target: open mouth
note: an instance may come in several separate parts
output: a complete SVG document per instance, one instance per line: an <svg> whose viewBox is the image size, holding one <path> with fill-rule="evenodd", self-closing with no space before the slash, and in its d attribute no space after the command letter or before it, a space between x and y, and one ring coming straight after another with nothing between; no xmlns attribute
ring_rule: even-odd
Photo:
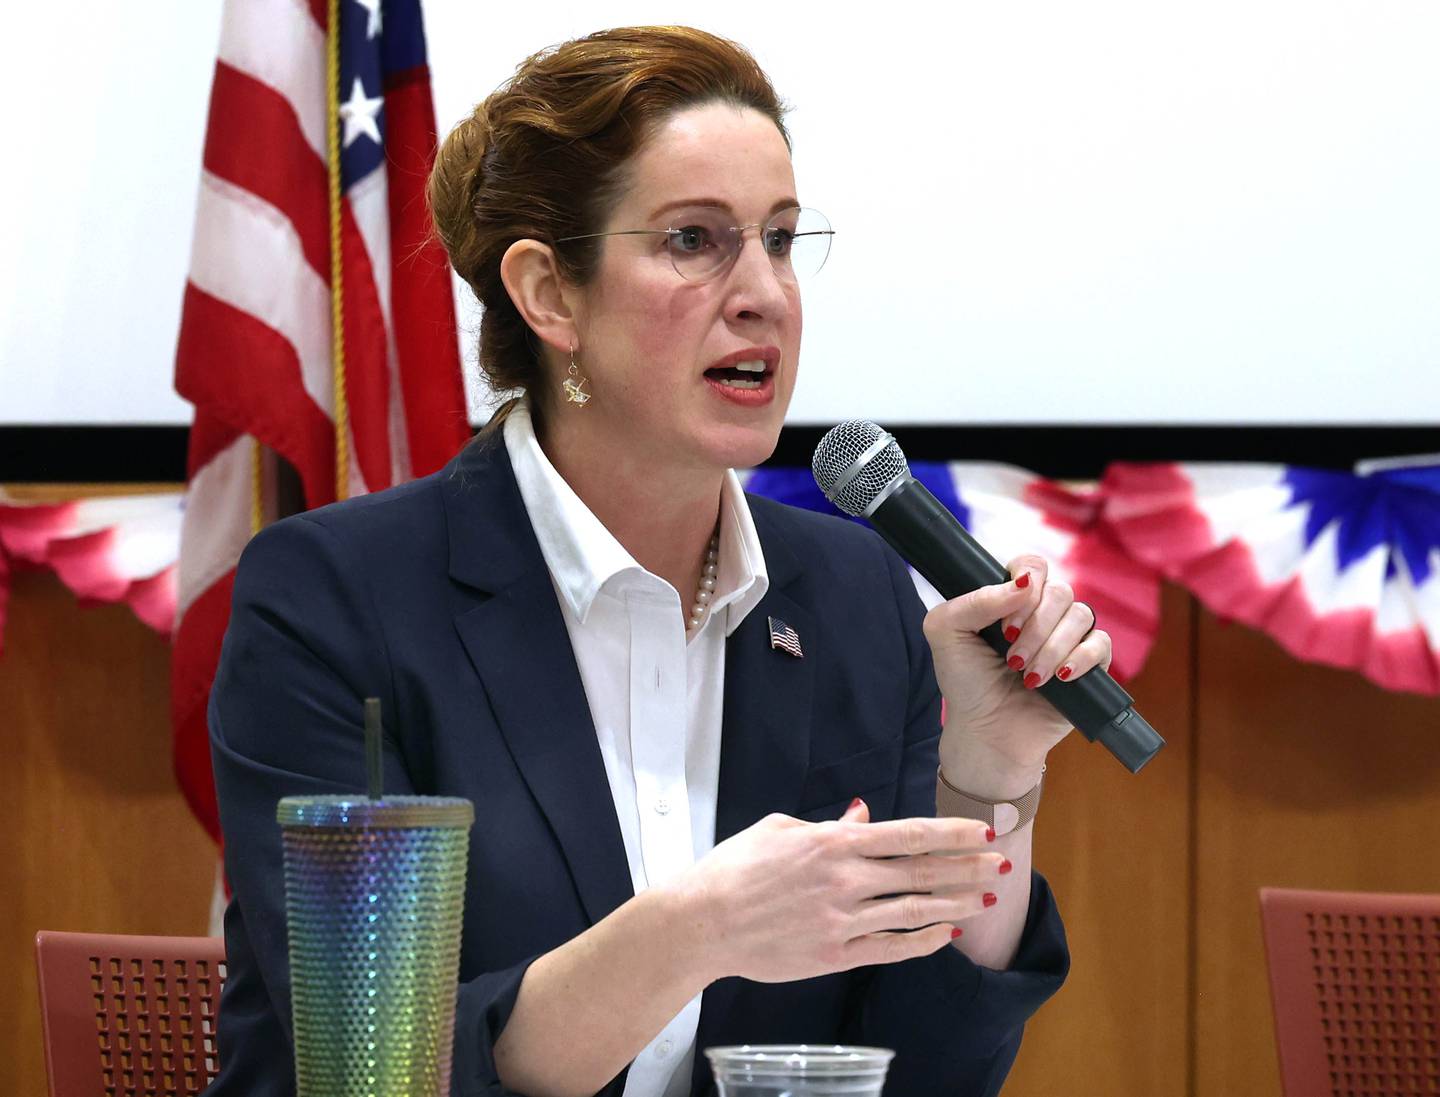
<svg viewBox="0 0 1440 1097"><path fill-rule="evenodd" d="M707 370L704 376L728 388L742 390L759 389L769 375L769 370L763 360L737 362L733 365Z"/></svg>

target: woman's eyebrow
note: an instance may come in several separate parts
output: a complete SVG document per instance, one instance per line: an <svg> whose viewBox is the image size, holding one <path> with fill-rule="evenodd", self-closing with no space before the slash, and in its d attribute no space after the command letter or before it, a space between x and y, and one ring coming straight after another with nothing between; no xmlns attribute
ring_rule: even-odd
<svg viewBox="0 0 1440 1097"><path fill-rule="evenodd" d="M713 198L694 198L677 200L665 203L653 211L649 217L653 219L670 210L684 207L715 208L729 212L731 208L728 203L722 200Z"/></svg>
<svg viewBox="0 0 1440 1097"><path fill-rule="evenodd" d="M729 203L719 198L703 198L684 199L668 202L655 209L648 217L653 220L669 210L680 208L712 208L730 212L734 212ZM769 212L771 216L784 209L799 206L798 199L788 196L775 201Z"/></svg>

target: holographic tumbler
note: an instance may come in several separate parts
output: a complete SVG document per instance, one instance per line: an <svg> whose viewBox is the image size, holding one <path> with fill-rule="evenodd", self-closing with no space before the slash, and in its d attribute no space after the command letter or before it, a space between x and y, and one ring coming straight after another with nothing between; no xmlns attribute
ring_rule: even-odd
<svg viewBox="0 0 1440 1097"><path fill-rule="evenodd" d="M333 796L283 798L276 816L282 827L298 1097L448 1097L468 840L474 812L469 800L408 795L379 799Z"/></svg>
<svg viewBox="0 0 1440 1097"><path fill-rule="evenodd" d="M707 1049L705 1053L712 1065L720 1097L881 1097L888 1066L895 1053L887 1049L833 1045L745 1045Z"/></svg>

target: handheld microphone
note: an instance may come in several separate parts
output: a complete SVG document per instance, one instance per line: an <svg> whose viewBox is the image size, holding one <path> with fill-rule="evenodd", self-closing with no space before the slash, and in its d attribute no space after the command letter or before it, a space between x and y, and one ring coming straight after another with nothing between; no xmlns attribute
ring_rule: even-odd
<svg viewBox="0 0 1440 1097"><path fill-rule="evenodd" d="M894 438L874 423L854 419L833 427L818 443L811 466L817 484L829 500L848 515L867 518L880 535L948 600L984 586L1009 581L1009 574L910 472L905 458ZM1037 690L1089 740L1101 743L1132 772L1137 772L1165 745L1162 737L1134 710L1132 697L1102 668L1097 667L1068 682L1053 677ZM1009 647L999 621L980 630L979 635L1003 658Z"/></svg>

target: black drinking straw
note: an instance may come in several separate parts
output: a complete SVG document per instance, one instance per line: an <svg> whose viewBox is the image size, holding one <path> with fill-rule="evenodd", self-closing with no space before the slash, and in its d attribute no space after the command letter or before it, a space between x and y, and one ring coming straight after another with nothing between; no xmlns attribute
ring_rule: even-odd
<svg viewBox="0 0 1440 1097"><path fill-rule="evenodd" d="M372 800L379 800L383 798L382 734L381 701L377 698L371 697L364 700L364 727L368 797Z"/></svg>

